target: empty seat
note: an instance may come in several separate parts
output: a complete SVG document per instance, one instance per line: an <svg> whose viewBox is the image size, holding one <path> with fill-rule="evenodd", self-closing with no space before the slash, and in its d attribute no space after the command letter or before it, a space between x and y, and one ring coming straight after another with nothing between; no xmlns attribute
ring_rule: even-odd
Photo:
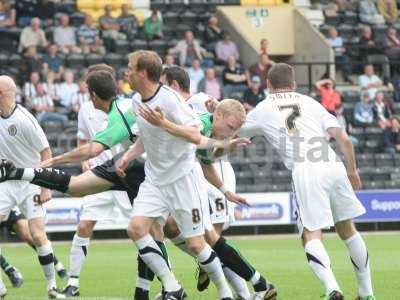
<svg viewBox="0 0 400 300"><path fill-rule="evenodd" d="M148 45L147 41L143 40L136 39L130 44L131 48L132 51L143 50L144 50L148 49Z"/></svg>
<svg viewBox="0 0 400 300"><path fill-rule="evenodd" d="M194 13L190 11L184 11L180 16L181 21L182 23L192 27L196 24L197 20L197 15Z"/></svg>
<svg viewBox="0 0 400 300"><path fill-rule="evenodd" d="M116 40L115 42L114 40L115 52L121 55L128 54L130 51L130 45L128 41L126 40Z"/></svg>
<svg viewBox="0 0 400 300"><path fill-rule="evenodd" d="M79 27L84 24L85 14L81 12L74 12L70 17L70 21L71 25L75 27Z"/></svg>
<svg viewBox="0 0 400 300"><path fill-rule="evenodd" d="M162 40L153 40L155 41L150 41L148 44L149 49L150 49L154 51L163 56L165 53L168 47L168 45L166 41Z"/></svg>
<svg viewBox="0 0 400 300"><path fill-rule="evenodd" d="M163 21L166 25L173 26L177 26L175 25L179 24L179 14L175 12L171 11L167 11L163 16Z"/></svg>
<svg viewBox="0 0 400 300"><path fill-rule="evenodd" d="M108 53L104 58L105 63L114 67L118 67L123 65L125 62L124 56L119 54L113 53Z"/></svg>
<svg viewBox="0 0 400 300"><path fill-rule="evenodd" d="M261 184L248 185L247 188L247 192L252 193L257 193L264 192L268 190L268 186L269 185L260 183Z"/></svg>
<svg viewBox="0 0 400 300"><path fill-rule="evenodd" d="M68 67L73 68L79 68L83 67L85 63L85 59L84 55L80 54L70 54L70 55L66 57L66 63Z"/></svg>
<svg viewBox="0 0 400 300"><path fill-rule="evenodd" d="M87 54L85 57L86 65L89 66L91 65L103 63L103 56L99 55L100 54L90 53L92 54Z"/></svg>
<svg viewBox="0 0 400 300"><path fill-rule="evenodd" d="M375 154L375 156L376 166L383 167L388 167L386 166L392 167L394 166L394 162L393 155L391 154L385 153L381 153L379 154Z"/></svg>

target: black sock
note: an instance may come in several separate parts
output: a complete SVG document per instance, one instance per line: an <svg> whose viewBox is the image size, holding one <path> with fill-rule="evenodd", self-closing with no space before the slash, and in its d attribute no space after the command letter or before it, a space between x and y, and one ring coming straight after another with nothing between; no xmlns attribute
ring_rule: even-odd
<svg viewBox="0 0 400 300"><path fill-rule="evenodd" d="M58 260L56 256L54 255L53 257L54 265L57 265L59 261Z"/></svg>
<svg viewBox="0 0 400 300"><path fill-rule="evenodd" d="M0 255L0 266L3 271L5 271L11 268L12 267L7 261L3 255Z"/></svg>
<svg viewBox="0 0 400 300"><path fill-rule="evenodd" d="M216 243L213 248L213 249L217 254L219 258L224 265L229 268L241 277L247 281L249 281L254 275L256 271L243 257L238 250L234 247L228 244L224 238L220 236L220 238Z"/></svg>
<svg viewBox="0 0 400 300"><path fill-rule="evenodd" d="M32 168L17 168L16 172L10 176L10 179L21 180L26 180L35 185L55 190L66 193L68 189L71 176L59 169L47 168L46 169L38 168L30 169ZM33 178L29 178L28 171L31 172L33 171Z"/></svg>
<svg viewBox="0 0 400 300"><path fill-rule="evenodd" d="M149 300L149 291L136 287L134 296L134 300Z"/></svg>

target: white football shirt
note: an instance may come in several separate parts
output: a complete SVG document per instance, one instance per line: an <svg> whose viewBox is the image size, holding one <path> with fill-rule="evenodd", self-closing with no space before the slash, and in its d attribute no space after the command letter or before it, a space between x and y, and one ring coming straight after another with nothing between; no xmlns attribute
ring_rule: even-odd
<svg viewBox="0 0 400 300"><path fill-rule="evenodd" d="M91 100L82 104L78 114L78 130L77 135L78 139L88 141L92 140L96 133L102 131L107 127L108 123L108 115L104 112L95 108ZM90 167L92 168L97 166L111 159L116 154L123 151L122 145L118 144L110 149L102 152L100 155L89 160Z"/></svg>
<svg viewBox="0 0 400 300"><path fill-rule="evenodd" d="M147 157L145 168L146 179L156 185L165 185L173 182L190 172L195 166L196 150L196 146L181 138L173 136L163 129L152 125L138 115L137 122L140 137L143 143ZM197 116L180 95L170 88L161 84L155 95L149 99L142 100L142 102L135 100L135 105L147 104L152 108L160 107L165 112L166 118L179 125L196 126L200 126L200 121Z"/></svg>
<svg viewBox="0 0 400 300"><path fill-rule="evenodd" d="M246 136L253 136L259 134L264 135L280 155L288 169L292 169L296 163L303 162L310 162L333 161L338 160L337 155L329 145L326 139L327 129L334 127L340 128L340 125L336 118L331 114L319 103L310 97L294 92L287 92L283 93L277 93L268 95L266 99L262 101L252 110L248 114L245 123L239 131L239 135Z"/></svg>
<svg viewBox="0 0 400 300"><path fill-rule="evenodd" d="M0 116L0 157L11 160L17 167L38 167L41 161L40 152L49 147L49 144L45 135L42 129L37 121L31 113L21 106L17 104L16 108L10 116L6 118Z"/></svg>
<svg viewBox="0 0 400 300"><path fill-rule="evenodd" d="M191 95L187 100L186 98L186 102L197 114L202 113L209 113L205 104L206 102L210 97L210 96L204 93L201 92L196 94Z"/></svg>

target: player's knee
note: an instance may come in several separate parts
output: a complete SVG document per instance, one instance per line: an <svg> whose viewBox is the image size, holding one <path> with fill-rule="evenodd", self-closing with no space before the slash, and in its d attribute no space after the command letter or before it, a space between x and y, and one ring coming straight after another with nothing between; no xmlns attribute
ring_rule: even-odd
<svg viewBox="0 0 400 300"><path fill-rule="evenodd" d="M357 233L357 231L353 221L351 220L347 220L336 223L335 226L336 230L339 236L342 240L345 240L351 237L355 234Z"/></svg>
<svg viewBox="0 0 400 300"><path fill-rule="evenodd" d="M45 232L40 230L33 230L31 233L32 238L34 245L38 246L45 245L43 244L47 243L47 236Z"/></svg>
<svg viewBox="0 0 400 300"><path fill-rule="evenodd" d="M206 230L205 235L206 242L211 246L213 247L220 238L220 235L214 230Z"/></svg>
<svg viewBox="0 0 400 300"><path fill-rule="evenodd" d="M128 236L133 240L135 241L145 236L148 232L146 232L142 226L139 223L135 222L131 222L128 227L127 232Z"/></svg>
<svg viewBox="0 0 400 300"><path fill-rule="evenodd" d="M81 237L90 237L92 234L95 223L94 221L85 220L81 220L78 226L78 235Z"/></svg>
<svg viewBox="0 0 400 300"><path fill-rule="evenodd" d="M190 238L186 240L186 243L189 250L196 255L199 255L202 250L204 249L205 245L206 244L204 239L201 237L197 237L195 238Z"/></svg>
<svg viewBox="0 0 400 300"><path fill-rule="evenodd" d="M169 217L164 227L164 234L167 238L171 239L177 237L180 233L180 231L174 219L170 218Z"/></svg>

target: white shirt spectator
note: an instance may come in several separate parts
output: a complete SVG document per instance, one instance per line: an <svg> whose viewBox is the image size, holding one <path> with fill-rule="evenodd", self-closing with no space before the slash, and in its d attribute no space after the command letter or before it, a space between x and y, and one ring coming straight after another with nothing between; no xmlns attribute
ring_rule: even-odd
<svg viewBox="0 0 400 300"><path fill-rule="evenodd" d="M187 69L188 74L190 79L190 93L193 94L197 93L198 91L198 86L199 82L203 79L205 75L203 70L201 68L197 69L195 69L191 67Z"/></svg>
<svg viewBox="0 0 400 300"><path fill-rule="evenodd" d="M59 26L55 28L54 33L54 41L57 45L61 47L70 46L75 46L76 44L76 32L75 28L69 26L65 27Z"/></svg>
<svg viewBox="0 0 400 300"><path fill-rule="evenodd" d="M60 103L65 107L70 107L73 95L78 92L79 88L77 84L75 83L71 83L69 84L65 82L64 82L60 84L57 93L58 91L58 95L60 98Z"/></svg>
<svg viewBox="0 0 400 300"><path fill-rule="evenodd" d="M376 75L374 74L370 76L364 74L360 76L359 77L359 84L360 86L368 91L370 99L374 99L378 90L377 88L369 87L371 88L367 87L371 84L381 84L382 82L380 78Z"/></svg>

